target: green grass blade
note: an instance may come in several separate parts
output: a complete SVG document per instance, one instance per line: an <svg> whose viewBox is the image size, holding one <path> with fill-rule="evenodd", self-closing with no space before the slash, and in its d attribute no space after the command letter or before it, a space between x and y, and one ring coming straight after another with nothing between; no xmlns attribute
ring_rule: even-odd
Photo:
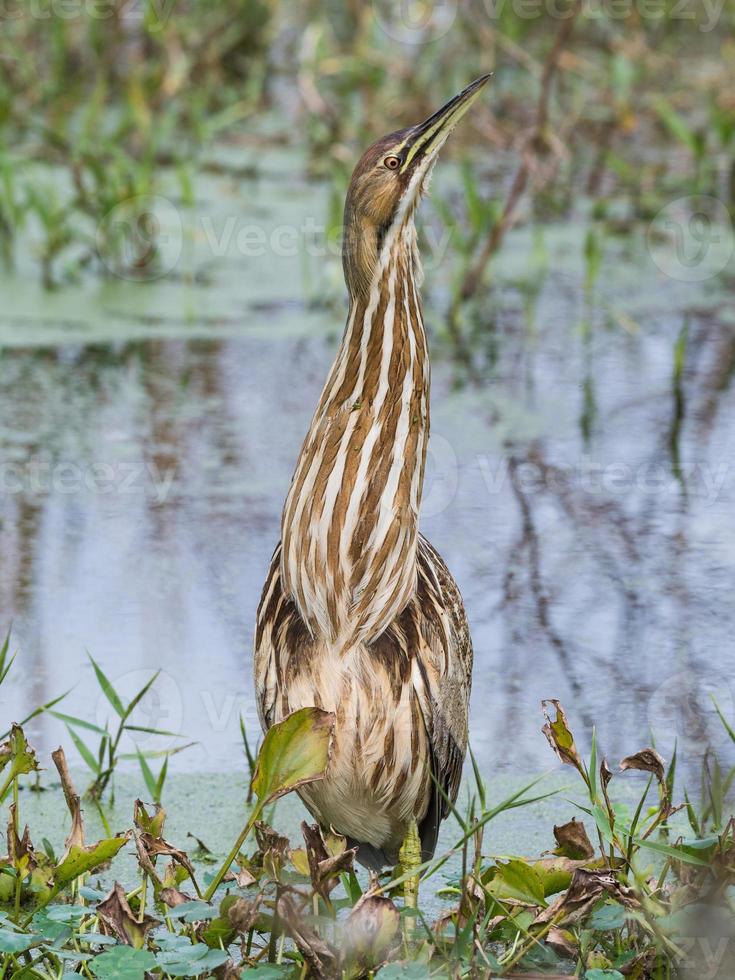
<svg viewBox="0 0 735 980"><path fill-rule="evenodd" d="M67 730L77 750L91 771L98 776L100 775L101 767L88 747L77 733L67 724Z"/></svg>
<svg viewBox="0 0 735 980"><path fill-rule="evenodd" d="M121 719L126 719L126 710L120 698L109 680L92 656L88 653L87 655L94 669L99 684L107 699Z"/></svg>
<svg viewBox="0 0 735 980"><path fill-rule="evenodd" d="M154 674L139 692L133 698L126 709L125 709L123 718L125 719L130 716L130 715L150 689L157 679L160 674L160 670L157 670Z"/></svg>
<svg viewBox="0 0 735 980"><path fill-rule="evenodd" d="M717 713L730 739L735 743L735 731L725 718L723 713L713 695L712 696L712 700Z"/></svg>
<svg viewBox="0 0 735 980"><path fill-rule="evenodd" d="M47 713L69 725L85 729L94 732L104 738L109 737L109 733L104 729L92 723L68 714L52 710Z"/></svg>
<svg viewBox="0 0 735 980"><path fill-rule="evenodd" d="M160 803L163 790L167 776L169 760L169 755L165 758L156 783L156 792L154 798L154 802Z"/></svg>
<svg viewBox="0 0 735 980"><path fill-rule="evenodd" d="M594 804L597 799L597 757L598 753L597 746L597 738L596 727L593 725L592 734L591 754L589 774L589 793L591 802Z"/></svg>
<svg viewBox="0 0 735 980"><path fill-rule="evenodd" d="M137 757L146 786L155 802L156 788L156 781L151 769L142 753L138 750Z"/></svg>

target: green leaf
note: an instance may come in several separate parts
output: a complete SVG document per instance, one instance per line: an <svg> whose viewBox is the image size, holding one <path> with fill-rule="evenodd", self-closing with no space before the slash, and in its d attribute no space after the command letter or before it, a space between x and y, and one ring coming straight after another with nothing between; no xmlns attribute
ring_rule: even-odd
<svg viewBox="0 0 735 980"><path fill-rule="evenodd" d="M160 801L164 785L166 780L168 768L169 757L164 758L164 762L158 776L155 787L154 798L155 801Z"/></svg>
<svg viewBox="0 0 735 980"><path fill-rule="evenodd" d="M294 712L278 724L270 728L266 735L259 753L252 785L254 791L261 803L270 803L294 789L307 783L323 778L328 764L335 721L335 714L313 707L307 707Z"/></svg>
<svg viewBox="0 0 735 980"><path fill-rule="evenodd" d="M150 689L157 679L160 674L160 670L157 670L140 691L132 699L124 713L125 718L129 717L145 695Z"/></svg>
<svg viewBox="0 0 735 980"><path fill-rule="evenodd" d="M91 751L78 734L67 724L67 730L77 750L89 768L94 774L99 775L101 770L101 766Z"/></svg>
<svg viewBox="0 0 735 980"><path fill-rule="evenodd" d="M172 919L183 919L187 922L193 922L213 919L219 914L217 909L212 905L199 899L181 903L168 911L168 917Z"/></svg>
<svg viewBox="0 0 735 980"><path fill-rule="evenodd" d="M597 931L614 931L623 928L627 919L628 914L624 906L617 903L608 903L595 908L585 926Z"/></svg>
<svg viewBox="0 0 735 980"><path fill-rule="evenodd" d="M546 906L543 883L536 871L522 860L512 860L506 863L497 863L497 875L502 881L505 886L503 890L504 897L510 897L542 906Z"/></svg>
<svg viewBox="0 0 735 980"><path fill-rule="evenodd" d="M105 738L109 738L109 733L104 729L92 723L68 714L52 710L47 713L69 725L83 728L94 732Z"/></svg>
<svg viewBox="0 0 735 980"><path fill-rule="evenodd" d="M122 702L110 681L96 662L88 652L88 657L94 669L99 684L103 692L114 709L121 719L125 719L127 714L126 710Z"/></svg>
<svg viewBox="0 0 735 980"><path fill-rule="evenodd" d="M38 935L16 933L9 930L0 928L0 952L11 954L18 954L26 951L41 943L42 939Z"/></svg>
<svg viewBox="0 0 735 980"><path fill-rule="evenodd" d="M597 799L597 738L596 727L593 726L592 734L591 753L589 771L589 791L590 799L593 804Z"/></svg>
<svg viewBox="0 0 735 980"><path fill-rule="evenodd" d="M0 745L0 772L5 772L6 767L10 767L5 775L5 780L0 791L0 802L4 799L13 781L22 775L39 770L34 749L29 745L21 727L17 725L12 725L8 740Z"/></svg>
<svg viewBox="0 0 735 980"><path fill-rule="evenodd" d="M407 962L405 963L391 963L379 971L376 976L384 980L426 980L428 973L426 965L418 962ZM250 977L252 976L249 972L246 976Z"/></svg>
<svg viewBox="0 0 735 980"><path fill-rule="evenodd" d="M141 980L146 971L156 968L156 958L150 951L139 949L134 949L129 946L122 945L106 951L93 959L89 965L89 969L101 980Z"/></svg>
<svg viewBox="0 0 735 980"><path fill-rule="evenodd" d="M138 748L137 755L142 774L148 791L155 800L156 792L156 780L150 767Z"/></svg>
<svg viewBox="0 0 735 980"><path fill-rule="evenodd" d="M596 969L586 970L585 976L585 980L624 980L623 976L619 971L611 969L609 970Z"/></svg>
<svg viewBox="0 0 735 980"><path fill-rule="evenodd" d="M54 872L54 888L57 892L81 875L92 871L101 865L113 859L129 839L127 834L120 837L102 840L95 844L85 847L72 846L68 854L56 868Z"/></svg>
<svg viewBox="0 0 735 980"><path fill-rule="evenodd" d="M709 867L709 862L691 854L679 847L665 844L655 841L633 838L634 842L640 846L665 855L683 863L690 864L702 867Z"/></svg>
<svg viewBox="0 0 735 980"><path fill-rule="evenodd" d="M211 949L203 943L197 943L185 948L163 951L158 953L156 959L163 972L169 975L185 977L198 976L205 972L210 972L225 963L229 958L228 952L218 949Z"/></svg>
<svg viewBox="0 0 735 980"><path fill-rule="evenodd" d="M8 631L1 649L0 647L0 683L1 685L10 670L17 654L13 654L8 661L7 658L9 646L10 630Z"/></svg>
<svg viewBox="0 0 735 980"><path fill-rule="evenodd" d="M592 808L592 815L599 831L608 843L613 843L613 833L608 813L597 801Z"/></svg>

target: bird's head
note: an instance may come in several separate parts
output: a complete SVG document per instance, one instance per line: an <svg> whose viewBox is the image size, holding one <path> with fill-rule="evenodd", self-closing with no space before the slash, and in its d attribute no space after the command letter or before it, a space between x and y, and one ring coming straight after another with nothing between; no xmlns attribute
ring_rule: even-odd
<svg viewBox="0 0 735 980"><path fill-rule="evenodd" d="M429 178L439 152L457 123L477 97L491 75L482 75L427 119L416 125L384 136L366 150L353 171L345 204L343 262L348 288L353 297L366 293L369 289L382 247L391 235L412 219L415 208L428 185Z"/></svg>

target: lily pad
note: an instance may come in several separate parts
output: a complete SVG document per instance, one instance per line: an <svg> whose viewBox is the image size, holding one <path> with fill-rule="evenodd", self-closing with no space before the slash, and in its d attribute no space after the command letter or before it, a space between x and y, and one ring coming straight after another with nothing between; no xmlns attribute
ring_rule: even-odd
<svg viewBox="0 0 735 980"><path fill-rule="evenodd" d="M0 929L0 952L14 954L25 952L41 942L41 937L33 934L16 933L6 929Z"/></svg>
<svg viewBox="0 0 735 980"><path fill-rule="evenodd" d="M220 966L229 959L229 955L223 950L211 949L203 943L190 944L185 948L181 947L175 950L168 950L158 953L157 958L158 964L166 974L173 976L187 977L200 975L213 970Z"/></svg>
<svg viewBox="0 0 735 980"><path fill-rule="evenodd" d="M129 946L118 946L103 953L93 959L89 964L89 968L99 980L140 980L146 971L151 970L156 967L156 957L147 950L135 949Z"/></svg>

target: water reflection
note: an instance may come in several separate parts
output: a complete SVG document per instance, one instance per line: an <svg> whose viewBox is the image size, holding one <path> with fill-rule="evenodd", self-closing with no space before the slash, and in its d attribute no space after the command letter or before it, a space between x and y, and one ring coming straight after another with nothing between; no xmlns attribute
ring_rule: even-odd
<svg viewBox="0 0 735 980"><path fill-rule="evenodd" d="M608 325L579 329L580 292L550 278L530 308L509 303L474 354L474 382L460 389L447 350L435 361L433 438L423 529L444 554L466 597L476 648L471 740L484 768L506 763L537 770L553 763L540 732L540 698L560 697L581 737L595 724L612 761L655 737L663 753L678 749L692 765L709 743L725 746L711 698L732 718L733 700L733 407L729 384L735 362L733 327L710 309L690 312L678 442L680 477L671 457L673 347L682 318L660 295L657 309L641 315L636 333ZM31 344L6 352L0 384L3 460L1 621L10 622L21 657L2 695L2 719L18 718L72 685L64 710L103 722L110 710L95 685L84 651L90 650L126 695L131 697L155 668L163 674L137 719L141 725L179 731L199 744L176 759L178 767L240 767L238 714L256 731L249 659L253 621L294 459L335 347L327 331L278 330L278 313L268 312L273 332L251 331L248 320L237 335L124 341L124 329L108 344L63 343L36 348ZM32 734L44 753L64 736L62 722L43 717L33 723ZM140 733L142 748L160 747L162 740Z"/></svg>

